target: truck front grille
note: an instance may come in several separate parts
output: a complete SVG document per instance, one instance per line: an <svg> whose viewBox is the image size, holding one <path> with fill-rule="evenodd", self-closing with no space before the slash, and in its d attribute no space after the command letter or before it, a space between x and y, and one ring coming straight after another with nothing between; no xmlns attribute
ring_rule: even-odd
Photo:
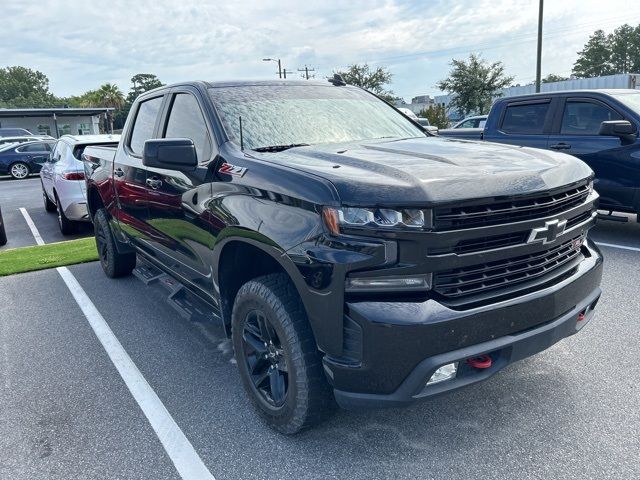
<svg viewBox="0 0 640 480"><path fill-rule="evenodd" d="M569 264L581 256L580 247L583 236L579 236L550 249L532 254L519 256L489 263L484 263L436 273L434 277L434 291L447 298L456 298L502 288L536 279L541 280L547 280L561 274L561 267Z"/></svg>
<svg viewBox="0 0 640 480"><path fill-rule="evenodd" d="M531 196L507 201L472 205L436 208L434 212L434 230L442 231L478 227L508 223L544 217L557 214L584 203L589 195L590 191L588 183L583 185L559 192L550 193L540 196Z"/></svg>

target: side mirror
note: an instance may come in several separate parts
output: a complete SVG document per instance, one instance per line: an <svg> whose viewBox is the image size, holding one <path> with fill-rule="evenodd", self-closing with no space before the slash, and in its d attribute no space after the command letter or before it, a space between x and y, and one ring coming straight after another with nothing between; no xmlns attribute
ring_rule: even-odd
<svg viewBox="0 0 640 480"><path fill-rule="evenodd" d="M629 121L625 120L616 120L614 121L606 121L602 122L599 131L599 135L610 136L624 137L630 135L634 135L636 131L635 127Z"/></svg>
<svg viewBox="0 0 640 480"><path fill-rule="evenodd" d="M155 139L147 140L144 145L143 156L142 162L144 166L181 171L189 171L194 169L198 165L197 155L193 141L190 139L178 139L170 138L168 139Z"/></svg>

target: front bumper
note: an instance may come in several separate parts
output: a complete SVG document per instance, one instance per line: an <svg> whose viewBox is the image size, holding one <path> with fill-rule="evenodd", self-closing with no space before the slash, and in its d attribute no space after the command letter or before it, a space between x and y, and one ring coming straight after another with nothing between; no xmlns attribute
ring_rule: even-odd
<svg viewBox="0 0 640 480"><path fill-rule="evenodd" d="M362 359L358 365L350 365L328 356L324 359L325 371L334 388L336 400L343 408L384 407L402 406L418 400L462 387L488 378L509 364L544 350L560 340L577 332L590 321L601 292L602 258L596 247L587 242L588 256L571 276L549 287L495 304L464 310L454 310L432 300L421 302L361 302L347 303L347 316L361 328ZM427 381L440 366L454 362L460 362L457 378L426 387ZM493 359L491 368L480 370L467 367L466 358L488 353ZM582 312L585 318L578 322L578 317Z"/></svg>

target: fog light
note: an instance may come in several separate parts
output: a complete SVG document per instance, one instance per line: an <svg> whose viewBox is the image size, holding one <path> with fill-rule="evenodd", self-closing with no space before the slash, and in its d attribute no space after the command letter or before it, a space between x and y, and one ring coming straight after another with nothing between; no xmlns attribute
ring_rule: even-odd
<svg viewBox="0 0 640 480"><path fill-rule="evenodd" d="M437 369L428 381L427 386L442 382L448 380L455 378L457 373L458 361L453 363L447 364Z"/></svg>

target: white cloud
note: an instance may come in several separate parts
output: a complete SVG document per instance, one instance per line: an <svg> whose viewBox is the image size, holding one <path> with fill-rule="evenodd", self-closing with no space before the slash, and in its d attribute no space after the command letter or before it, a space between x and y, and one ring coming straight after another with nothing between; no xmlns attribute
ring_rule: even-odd
<svg viewBox="0 0 640 480"><path fill-rule="evenodd" d="M438 93L434 84L446 75L451 58L463 57L472 51L481 52L487 60L503 60L509 73L522 83L532 81L535 74L535 43L538 1L534 0L415 1L355 0L350 1L238 0L233 2L184 0L178 3L173 0L112 1L108 6L98 2L83 2L23 0L3 7L5 21L0 32L0 59L4 65L22 65L41 70L50 77L52 91L59 95L77 94L108 81L118 83L124 91L128 90L130 77L137 73L155 73L165 82L193 79L266 78L274 76L275 64L260 61L265 56L280 57L289 71L308 65L323 75L351 63L367 61L388 66L394 74L393 91L408 98L421 93ZM577 51L596 28L610 30L625 22L636 24L640 22L640 11L629 1L575 1L546 2L543 73L569 74Z"/></svg>

